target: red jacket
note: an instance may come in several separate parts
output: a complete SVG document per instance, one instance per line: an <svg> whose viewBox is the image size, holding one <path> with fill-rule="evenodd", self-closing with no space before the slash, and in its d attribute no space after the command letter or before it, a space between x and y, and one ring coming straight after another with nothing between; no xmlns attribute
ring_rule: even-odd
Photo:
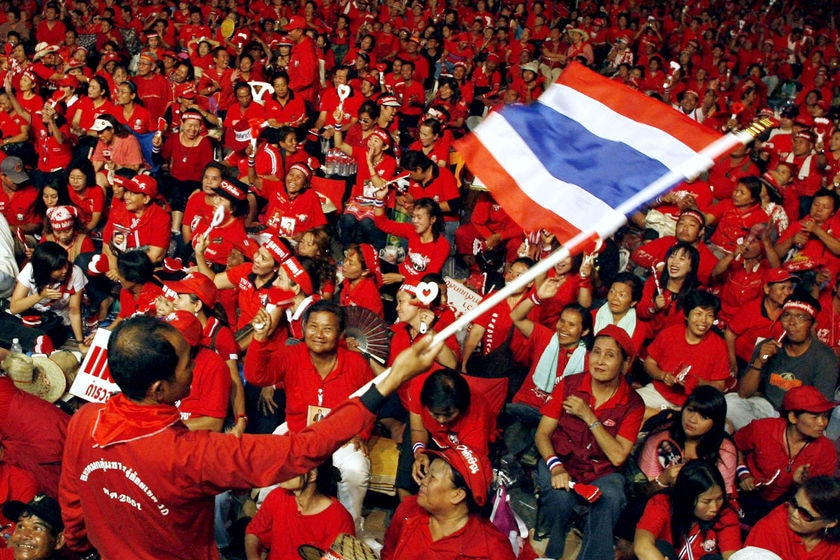
<svg viewBox="0 0 840 560"><path fill-rule="evenodd" d="M320 463L345 441L371 426L374 416L356 399L343 403L316 426L290 436L252 435L235 436L207 431L189 431L180 420L178 410L170 405L144 406L133 402L120 393L104 404L87 404L75 414L69 425L59 497L68 547L79 552L93 545L104 559L183 559L219 559L213 533L214 496L226 489L245 489L270 485L306 472Z"/></svg>

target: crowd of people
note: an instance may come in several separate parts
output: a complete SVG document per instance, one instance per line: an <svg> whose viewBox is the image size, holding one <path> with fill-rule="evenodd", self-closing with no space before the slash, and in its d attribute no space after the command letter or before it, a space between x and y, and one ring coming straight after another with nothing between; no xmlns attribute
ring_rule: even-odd
<svg viewBox="0 0 840 560"><path fill-rule="evenodd" d="M549 538L544 557L563 559L570 530L580 531L579 559L745 558L832 559L840 556L840 412L835 412L840 349L840 38L832 2L607 1L553 2L350 0L66 1L1 0L0 7L0 292L5 348L0 390L1 558L230 558L294 558L303 544L325 551L363 533L372 435L391 437L400 448L395 485L400 500L380 545L382 559L532 557L531 544L510 539L487 519L499 480L535 494L539 506L535 534ZM493 110L534 102L571 63L586 66L720 133L742 129L758 118L773 118L773 127L635 212L617 234L559 263L435 348L427 348L432 334L450 326L465 308L452 289L486 298L561 246L551 231L523 231L463 164L456 143ZM98 329L108 330L108 368L120 391L103 404L52 406L62 392L47 379L55 366L25 352L90 351ZM243 530L241 497L258 488L258 511ZM349 397L388 367L392 372L358 398ZM390 342L384 350L372 344L374 330Z"/></svg>

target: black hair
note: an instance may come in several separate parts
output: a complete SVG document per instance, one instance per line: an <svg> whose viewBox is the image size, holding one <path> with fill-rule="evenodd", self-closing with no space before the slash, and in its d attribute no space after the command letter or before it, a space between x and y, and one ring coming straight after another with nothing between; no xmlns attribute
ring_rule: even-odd
<svg viewBox="0 0 840 560"><path fill-rule="evenodd" d="M811 503L815 511L825 520L840 521L840 479L826 475L822 475L807 479L801 487ZM829 542L840 542L840 522L833 527L824 529L824 539Z"/></svg>
<svg viewBox="0 0 840 560"><path fill-rule="evenodd" d="M682 309L687 295L697 289L699 282L697 276L697 272L699 264L699 253L697 249L689 243L681 241L669 248L665 255L665 266L661 274L661 285L665 290L670 277L667 262L672 255L681 251L688 254L691 264L690 269L679 291L675 296L677 309Z"/></svg>
<svg viewBox="0 0 840 560"><path fill-rule="evenodd" d="M91 81L96 81L100 88L102 92L102 96L106 99L110 100L111 96L110 86L105 78L98 75L96 75L91 78Z"/></svg>
<svg viewBox="0 0 840 560"><path fill-rule="evenodd" d="M312 287L312 293L318 293L321 288L321 282L322 274L321 270L322 266L322 261L317 261L309 257L297 257L300 264L309 277ZM290 279L293 283L294 283L294 279Z"/></svg>
<svg viewBox="0 0 840 560"><path fill-rule="evenodd" d="M108 363L112 377L125 395L131 400L140 401L144 399L149 387L156 381L171 379L175 373L179 359L175 348L166 335L178 334L177 329L165 322L152 317L137 316L120 323L113 332L108 343Z"/></svg>
<svg viewBox="0 0 840 560"><path fill-rule="evenodd" d="M37 216L45 217L47 208L43 200L43 190L48 187L54 189L58 194L57 206L67 206L72 205L68 192L67 186L67 182L63 181L61 177L51 176L47 182L40 187L39 195L34 202L33 210ZM45 220L45 225L49 227L49 220Z"/></svg>
<svg viewBox="0 0 840 560"><path fill-rule="evenodd" d="M756 203L760 202L760 196L762 184L759 178L754 176L747 176L739 179L738 182L744 185L748 190L751 196Z"/></svg>
<svg viewBox="0 0 840 560"><path fill-rule="evenodd" d="M716 523L724 504L714 520L705 521L697 518L694 513L697 503L698 497L715 486L719 487L721 491L725 493L725 486L722 476L716 466L700 459L688 461L681 469L670 492L671 526L671 542L678 549L682 547L694 523L699 525L701 542L705 541L705 533Z"/></svg>
<svg viewBox="0 0 840 560"><path fill-rule="evenodd" d="M127 137L130 133L123 124L118 121L113 115L105 113L96 118L107 121L113 130L115 135L123 138Z"/></svg>
<svg viewBox="0 0 840 560"><path fill-rule="evenodd" d="M815 192L811 199L812 201L819 197L827 197L831 199L833 203L834 207L832 214L837 211L840 206L840 198L835 191L824 188L820 188L819 190Z"/></svg>
<svg viewBox="0 0 840 560"><path fill-rule="evenodd" d="M154 265L145 251L135 249L122 254L117 257L119 275L126 280L132 282L140 284L145 284L153 279L154 269Z"/></svg>
<svg viewBox="0 0 840 560"><path fill-rule="evenodd" d="M361 115L364 113L368 114L373 121L375 121L379 118L380 114L380 107L375 101L367 100L362 103L357 111L357 115Z"/></svg>
<svg viewBox="0 0 840 560"><path fill-rule="evenodd" d="M466 497L465 502L470 513L478 513L480 509L476 502L472 491L463 475L455 468L447 463L449 465L452 476L453 488L464 490Z"/></svg>
<svg viewBox="0 0 840 560"><path fill-rule="evenodd" d="M442 125L440 121L434 118L430 117L422 120L419 126L427 126L431 128L433 132L433 134L439 136L442 129Z"/></svg>
<svg viewBox="0 0 840 560"><path fill-rule="evenodd" d="M425 197L415 201L414 210L420 209L424 209L428 212L430 219L434 218L434 221L431 226L433 237L435 241L444 233L445 225L443 213L438 203L432 198Z"/></svg>
<svg viewBox="0 0 840 560"><path fill-rule="evenodd" d="M337 496L338 487L338 483L341 478L341 473L334 465L330 455L315 469L317 472L317 477L315 481L315 488L317 493L334 498Z"/></svg>
<svg viewBox="0 0 840 560"><path fill-rule="evenodd" d="M720 309L720 299L712 293L702 290L695 290L686 295L683 302L683 310L686 316L695 308L703 308L712 309L716 317Z"/></svg>
<svg viewBox="0 0 840 560"><path fill-rule="evenodd" d="M594 342L593 325L592 313L587 308L582 306L577 303L569 303L562 308L560 315L567 311L577 312L581 318L581 341L583 341L587 349L591 349ZM588 331L585 335L584 331Z"/></svg>
<svg viewBox="0 0 840 560"><path fill-rule="evenodd" d="M726 421L727 405L723 393L711 385L700 385L695 388L687 398L681 409L681 414L677 416L671 424L669 431L672 439L684 450L686 440L686 436L680 416L689 408L706 418L712 420L712 426L710 430L699 438L696 451L699 458L716 465L720 458L720 448L724 439L728 437L726 431Z"/></svg>
<svg viewBox="0 0 840 560"><path fill-rule="evenodd" d="M423 406L431 411L452 412L457 411L462 415L466 414L471 404L471 393L467 381L461 373L451 368L443 368L435 371L427 377L423 384L420 395L420 401Z"/></svg>
<svg viewBox="0 0 840 560"><path fill-rule="evenodd" d="M45 287L56 282L51 278L52 273L65 267L69 264L69 259L67 251L57 243L47 241L37 245L31 257L32 271L32 279L39 293ZM68 270L66 282L72 274L72 270Z"/></svg>
<svg viewBox="0 0 840 560"><path fill-rule="evenodd" d="M432 167L434 163L426 154L419 150L409 150L404 153L401 159L400 164L403 169L409 171L414 171L418 169L425 171Z"/></svg>
<svg viewBox="0 0 840 560"><path fill-rule="evenodd" d="M611 286L617 283L621 283L630 287L631 291L631 299L636 302L640 301L642 297L644 288L644 284L638 276L630 272L620 272L613 279Z"/></svg>
<svg viewBox="0 0 840 560"><path fill-rule="evenodd" d="M345 329L345 318L344 313L341 307L333 303L326 300L319 300L307 308L303 316L303 324L305 325L313 313L325 312L334 314L338 318L339 324L339 332L343 332Z"/></svg>

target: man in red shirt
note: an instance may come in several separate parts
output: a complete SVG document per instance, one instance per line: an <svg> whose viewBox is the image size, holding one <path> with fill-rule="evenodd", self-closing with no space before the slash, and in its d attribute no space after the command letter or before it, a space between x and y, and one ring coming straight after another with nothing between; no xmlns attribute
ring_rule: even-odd
<svg viewBox="0 0 840 560"><path fill-rule="evenodd" d="M189 346L177 329L156 319L143 317L126 321L110 336L108 358L110 372L121 391L104 404L87 405L74 416L68 429L60 492L60 500L68 549L84 553L94 546L103 558L134 558L150 560L176 554L184 560L214 558L218 555L213 535L213 496L226 489L246 489L271 485L309 471L347 440L372 426L377 408L399 385L431 365L435 352L406 351L393 365L389 376L356 399L334 403L332 413L319 423L290 436L225 435L203 431L191 432L182 424L175 402L189 395L193 365Z"/></svg>
<svg viewBox="0 0 840 560"><path fill-rule="evenodd" d="M373 378L373 373L363 356L338 345L344 331L343 315L339 307L322 300L309 307L304 314L304 343L274 350L266 342L267 325L256 325L245 363L245 374L247 382L260 386L284 386L287 395L286 416L289 433L296 434L326 417L331 418L335 407L356 390ZM370 461L367 455L367 441L371 430L359 430L349 443L339 449L333 456L333 462L342 474L338 492L339 501L349 510L357 526L361 519L362 507L370 476Z"/></svg>
<svg viewBox="0 0 840 560"><path fill-rule="evenodd" d="M288 68L290 79L289 88L305 101L313 103L318 92L319 68L318 57L314 42L305 32L308 27L306 20L299 16L293 16L284 28L286 32L294 42L291 53Z"/></svg>
<svg viewBox="0 0 840 560"><path fill-rule="evenodd" d="M137 98L143 101L145 108L149 111L154 123L159 118L163 116L171 99L171 91L168 80L156 71L156 58L152 53L144 52L139 57L137 74L133 81L137 88Z"/></svg>
<svg viewBox="0 0 840 560"><path fill-rule="evenodd" d="M407 144L414 139L412 134L417 127L425 105L425 90L421 82L415 79L415 63L409 60L403 60L401 68L402 81L395 84L394 89L394 94L402 105L398 111L400 118L399 122L401 143Z"/></svg>
<svg viewBox="0 0 840 560"><path fill-rule="evenodd" d="M249 123L253 118L264 122L265 116L264 106L254 102L251 87L245 82L239 82L233 87L237 103L229 108L223 123L225 128L224 147L229 150L236 152L244 149L250 137L243 138L243 134L249 132L249 128L244 126L242 122Z"/></svg>
<svg viewBox="0 0 840 560"><path fill-rule="evenodd" d="M35 214L34 205L39 193L37 189L31 185L29 175L24 171L21 159L10 155L4 159L0 165L0 181L2 185L0 192L0 211L6 219L13 234L18 229L25 233L33 233L41 230L41 221Z"/></svg>

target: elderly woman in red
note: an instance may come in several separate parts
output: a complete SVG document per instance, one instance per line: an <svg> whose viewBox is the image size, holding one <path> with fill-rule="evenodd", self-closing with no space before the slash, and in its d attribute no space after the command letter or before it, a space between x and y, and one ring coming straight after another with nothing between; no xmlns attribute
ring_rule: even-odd
<svg viewBox="0 0 840 560"><path fill-rule="evenodd" d="M786 503L777 507L755 525L746 540L745 544L773 552L786 560L834 560L840 556L840 480L827 476L819 476L807 480Z"/></svg>
<svg viewBox="0 0 840 560"><path fill-rule="evenodd" d="M597 334L589 359L588 373L566 377L554 389L551 399L542 410L543 415L534 440L542 459L538 464L537 483L542 490L542 503L552 533L545 556L561 559L574 508L583 500L571 491L571 482L592 484L600 488L601 498L591 504L583 532L581 558L613 558L613 529L627 501L624 491L624 481L619 470L629 456L643 419L644 403L623 378L631 366L635 352L633 343L626 331L614 325L608 325Z"/></svg>

